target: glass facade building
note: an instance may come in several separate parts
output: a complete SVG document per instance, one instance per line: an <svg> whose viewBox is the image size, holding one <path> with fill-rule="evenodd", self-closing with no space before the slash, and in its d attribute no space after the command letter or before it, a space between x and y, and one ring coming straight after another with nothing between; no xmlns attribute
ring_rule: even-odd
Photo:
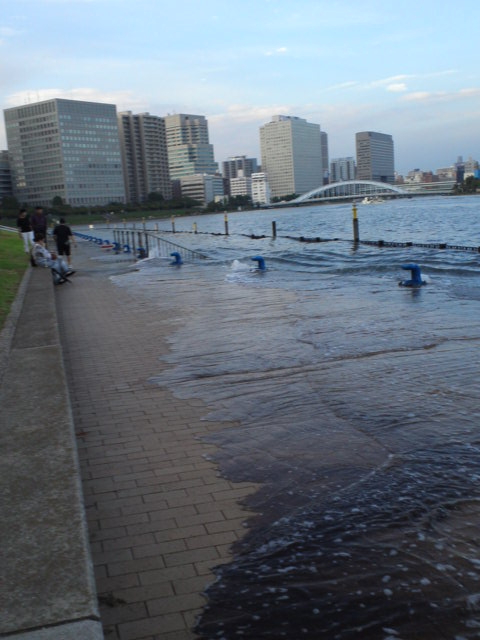
<svg viewBox="0 0 480 640"><path fill-rule="evenodd" d="M394 184L395 180L394 161L394 150L393 139L391 135L368 131L356 133L356 176L358 180L369 180Z"/></svg>
<svg viewBox="0 0 480 640"><path fill-rule="evenodd" d="M209 144L208 123L204 116L185 114L174 114L165 117L166 135L170 176L173 181L184 176L199 174L218 174L218 165L214 159L213 145Z"/></svg>
<svg viewBox="0 0 480 640"><path fill-rule="evenodd" d="M105 205L112 202L126 202L116 110L115 105L62 99L50 100L4 110L4 114L12 178L13 193L21 204L49 206L58 195L64 203L74 206Z"/></svg>

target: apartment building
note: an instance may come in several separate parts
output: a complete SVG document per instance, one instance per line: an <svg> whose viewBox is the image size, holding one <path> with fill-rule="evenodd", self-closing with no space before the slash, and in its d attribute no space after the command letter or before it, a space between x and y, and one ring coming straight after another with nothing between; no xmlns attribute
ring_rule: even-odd
<svg viewBox="0 0 480 640"><path fill-rule="evenodd" d="M169 171L165 122L164 118L146 113L134 114L130 111L118 113L118 123L121 147L123 170L127 202L132 203L141 203L147 201L150 194L160 194L166 201L172 198L172 190Z"/></svg>

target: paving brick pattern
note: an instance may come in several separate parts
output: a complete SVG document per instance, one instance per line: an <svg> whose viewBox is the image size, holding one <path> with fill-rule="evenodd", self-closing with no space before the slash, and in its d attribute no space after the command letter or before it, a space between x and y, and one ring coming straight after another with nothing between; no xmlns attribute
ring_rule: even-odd
<svg viewBox="0 0 480 640"><path fill-rule="evenodd" d="M115 267L115 258L98 261L99 248L80 242L75 257L76 274L73 282L56 288L57 309L78 446L92 554L106 640L190 640L196 637L194 630L195 621L206 601L202 591L215 579L211 569L230 560L231 545L245 533L245 522L250 514L241 506L241 499L256 489L252 484L234 484L220 477L215 466L208 458L215 449L200 438L221 425L200 420L207 411L199 400L178 400L167 390L151 383L150 378L165 368L159 357L167 350L164 337L169 330L168 320L144 304L140 311L130 293L112 283L108 276Z"/></svg>

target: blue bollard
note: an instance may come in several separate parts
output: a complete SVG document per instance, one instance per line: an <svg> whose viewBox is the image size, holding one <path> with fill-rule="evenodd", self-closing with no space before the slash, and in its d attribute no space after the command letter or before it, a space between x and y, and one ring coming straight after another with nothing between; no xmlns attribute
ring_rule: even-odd
<svg viewBox="0 0 480 640"><path fill-rule="evenodd" d="M128 254L129 253L131 252L130 247L128 244L124 244L123 247L123 252Z"/></svg>
<svg viewBox="0 0 480 640"><path fill-rule="evenodd" d="M252 259L250 260L257 261L257 269L261 271L262 271L266 270L265 261L263 257L261 256L256 256L251 258Z"/></svg>
<svg viewBox="0 0 480 640"><path fill-rule="evenodd" d="M175 258L174 259L170 264L173 265L179 265L183 264L182 259L179 253L177 252L173 252L170 255Z"/></svg>
<svg viewBox="0 0 480 640"><path fill-rule="evenodd" d="M413 263L402 265L401 269L410 270L411 274L411 280L400 281L399 286L418 287L426 284L426 281L422 280L421 273L420 265Z"/></svg>

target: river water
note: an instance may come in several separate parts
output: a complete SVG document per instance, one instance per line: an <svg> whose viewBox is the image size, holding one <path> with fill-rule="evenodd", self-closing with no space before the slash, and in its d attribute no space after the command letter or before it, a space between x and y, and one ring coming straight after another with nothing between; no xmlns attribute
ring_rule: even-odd
<svg viewBox="0 0 480 640"><path fill-rule="evenodd" d="M209 256L205 261L175 267L160 257L139 262L137 271L112 278L120 286L129 288L140 301L155 305L171 320L167 369L151 382L168 387L178 397L202 399L211 409L204 419L226 421L232 425L209 438L218 446L216 458L221 473L233 481L256 481L261 487L246 503L259 515L250 520L245 538L234 547L234 561L217 569L217 581L207 590L208 603L197 629L202 639L309 639L424 640L480 638L480 277L479 252L423 247L379 247L352 243L352 205L329 205L229 214L229 236L223 235L224 215L177 219L175 237L169 220L158 223L172 241ZM476 197L432 197L390 201L375 205L358 205L360 239L391 242L442 243L475 247L480 244L480 199ZM418 263L426 284L416 289L397 285L411 275L401 265ZM325 242L305 243L286 236L331 239ZM266 271L254 270L257 255L265 258ZM272 221L276 222L278 238L272 239ZM199 233L191 233L196 221Z"/></svg>

